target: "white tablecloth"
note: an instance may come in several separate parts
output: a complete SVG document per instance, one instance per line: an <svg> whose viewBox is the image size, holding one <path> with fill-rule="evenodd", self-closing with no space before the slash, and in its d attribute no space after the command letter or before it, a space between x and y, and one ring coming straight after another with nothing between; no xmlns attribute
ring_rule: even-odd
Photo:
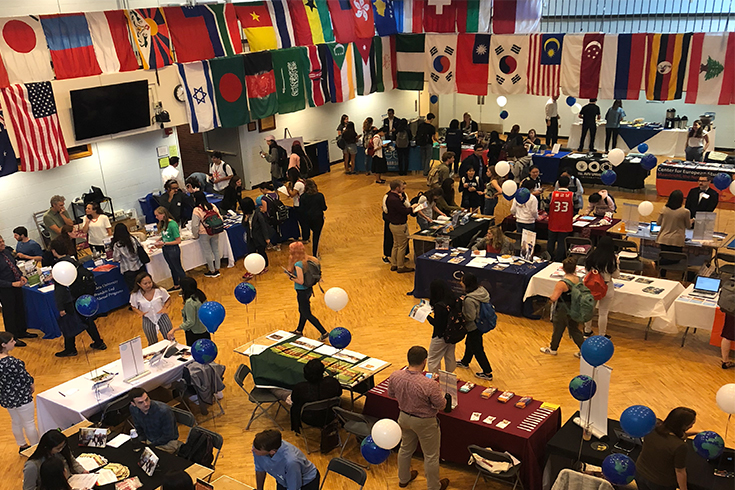
<svg viewBox="0 0 735 490"><path fill-rule="evenodd" d="M136 387L141 387L149 391L163 385L168 384L181 378L184 366L190 363L191 359L186 362L179 361L176 357L169 357L151 366L146 363L146 368L152 372L133 383L126 383L123 379L122 364L119 359L98 369L98 373L105 371L112 373L118 373L106 387L96 392L92 389L93 383L88 378L86 374L61 384L53 388L38 394L36 398L38 425L41 434L56 428L64 429L85 420L89 416L102 411L107 403ZM143 349L144 355L150 352L163 349L170 342L162 341ZM176 344L179 349L187 347L184 345ZM75 389L79 391L69 393Z"/></svg>
<svg viewBox="0 0 735 490"><path fill-rule="evenodd" d="M717 306L716 306L718 297L713 298L713 300L708 300L705 304L704 300L696 299L693 302L689 300L688 294L693 291L694 285L690 285L676 300L674 304L675 316L676 324L682 327L687 327L705 330L706 331L712 331L714 323Z"/></svg>
<svg viewBox="0 0 735 490"><path fill-rule="evenodd" d="M185 271L189 271L206 263L204 257L201 247L197 240L192 239L185 240L180 244L182 265ZM171 277L171 272L165 260L161 250L159 249L149 254L151 261L145 266L151 275L154 282L158 282ZM219 243L220 257L228 259L228 267L234 267L234 259L228 235L225 231L219 234Z"/></svg>
<svg viewBox="0 0 735 490"><path fill-rule="evenodd" d="M610 311L643 318L654 318L651 329L666 333L678 333L672 305L685 289L679 282L654 278L646 278L655 282L648 284L644 284L633 281L622 281L616 278L615 282L624 283L622 288L616 289L615 294ZM562 265L558 261L551 264L533 276L530 281L524 296L524 300L535 295L549 297L560 278L550 276ZM648 286L665 289L662 293L655 295L641 291Z"/></svg>

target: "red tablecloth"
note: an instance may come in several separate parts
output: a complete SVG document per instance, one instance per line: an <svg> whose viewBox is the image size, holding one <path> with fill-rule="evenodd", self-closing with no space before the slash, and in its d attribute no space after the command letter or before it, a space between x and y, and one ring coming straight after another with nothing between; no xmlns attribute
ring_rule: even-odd
<svg viewBox="0 0 735 490"><path fill-rule="evenodd" d="M514 405L520 398L519 394L506 404L498 402L499 391L487 400L480 397L483 387L478 385L468 393L458 393L458 406L450 413L439 412L438 417L441 428L441 459L466 466L469 456L467 446L474 444L500 451L508 451L521 461L520 475L526 490L540 490L542 486L542 471L544 463L546 444L561 427L561 410L557 409L544 418L530 431L519 428L519 424L532 414L536 416L542 412L535 412L543 402L534 400L524 409L518 409ZM363 412L367 415L397 420L399 413L398 402L387 395L387 379L367 393ZM505 419L512 422L504 430L495 425ZM484 424L482 420L491 415L497 418L492 425ZM470 421L472 412L478 412L482 414L479 421ZM457 383L460 387L465 382L461 381Z"/></svg>
<svg viewBox="0 0 735 490"><path fill-rule="evenodd" d="M591 225L582 226L578 226L578 222L574 222L574 233L580 236L585 237L595 236L599 237L607 235L609 230L622 220L613 217L611 225L599 226L589 226L598 222L601 218L597 218L589 223ZM536 228L537 238L541 240L548 240L548 215L544 215L543 218L539 218L536 222ZM516 231L516 219L513 215L508 215L501 224L503 231Z"/></svg>
<svg viewBox="0 0 735 490"><path fill-rule="evenodd" d="M460 162L462 161L474 153L474 149L472 148L464 148L461 153L461 157ZM482 157L484 165L487 165L488 153L489 149L485 149L482 153Z"/></svg>

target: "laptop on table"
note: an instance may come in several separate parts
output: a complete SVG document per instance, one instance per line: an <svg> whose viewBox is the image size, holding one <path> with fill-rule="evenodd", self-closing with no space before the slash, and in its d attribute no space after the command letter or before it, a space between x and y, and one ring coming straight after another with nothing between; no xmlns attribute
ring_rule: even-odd
<svg viewBox="0 0 735 490"><path fill-rule="evenodd" d="M715 298L719 292L721 281L720 279L710 277L698 276L696 279L693 291L689 295L702 298Z"/></svg>

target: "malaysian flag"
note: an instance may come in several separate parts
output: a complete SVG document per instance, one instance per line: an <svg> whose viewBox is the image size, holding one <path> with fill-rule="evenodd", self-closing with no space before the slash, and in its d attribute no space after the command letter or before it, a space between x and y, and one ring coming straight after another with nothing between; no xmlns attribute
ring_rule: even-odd
<svg viewBox="0 0 735 490"><path fill-rule="evenodd" d="M560 69L564 34L531 34L530 39L530 50L527 69L528 77L527 93L542 96L558 96L560 83Z"/></svg>
<svg viewBox="0 0 735 490"><path fill-rule="evenodd" d="M16 84L2 90L5 105L15 133L21 161L21 170L28 172L51 169L70 162L59 122L51 82L37 82L39 83Z"/></svg>

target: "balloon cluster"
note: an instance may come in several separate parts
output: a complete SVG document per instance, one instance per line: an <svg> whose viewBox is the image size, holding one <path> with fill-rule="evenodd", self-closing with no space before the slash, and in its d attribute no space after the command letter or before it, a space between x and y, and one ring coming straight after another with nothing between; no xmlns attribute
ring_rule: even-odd
<svg viewBox="0 0 735 490"><path fill-rule="evenodd" d="M361 445L361 453L365 460L372 464L380 464L386 461L390 454L390 450L397 446L401 440L402 434L401 428L396 421L387 418L379 420L374 424L370 435L364 439Z"/></svg>

